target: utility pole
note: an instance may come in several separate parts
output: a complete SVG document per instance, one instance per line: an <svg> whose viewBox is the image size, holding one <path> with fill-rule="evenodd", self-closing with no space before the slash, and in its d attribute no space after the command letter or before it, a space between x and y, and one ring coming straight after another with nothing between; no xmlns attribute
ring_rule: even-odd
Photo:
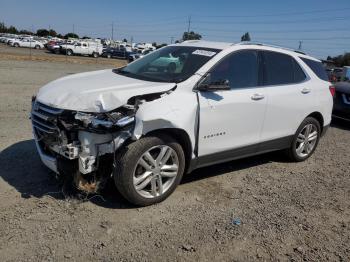
<svg viewBox="0 0 350 262"><path fill-rule="evenodd" d="M51 26L49 24L49 30L48 30L49 32L49 36L51 36L51 31L50 33L51 29Z"/></svg>
<svg viewBox="0 0 350 262"><path fill-rule="evenodd" d="M190 31L191 23L191 16L189 16L188 20L188 24L187 33L191 32Z"/></svg>
<svg viewBox="0 0 350 262"><path fill-rule="evenodd" d="M172 35L171 40L171 44L173 44L174 37Z"/></svg>
<svg viewBox="0 0 350 262"><path fill-rule="evenodd" d="M112 26L111 36L111 40L114 40L114 23L113 21L111 26Z"/></svg>
<svg viewBox="0 0 350 262"><path fill-rule="evenodd" d="M29 42L30 40L30 46L29 51L30 49L29 53L30 51L30 60L32 60L32 42L33 38L30 38ZM34 35L34 28L32 24L31 28L32 26L32 31Z"/></svg>
<svg viewBox="0 0 350 262"><path fill-rule="evenodd" d="M73 24L73 29L72 33L75 34L75 24Z"/></svg>
<svg viewBox="0 0 350 262"><path fill-rule="evenodd" d="M302 41L299 41L299 45L298 50L300 50L301 52L302 48Z"/></svg>

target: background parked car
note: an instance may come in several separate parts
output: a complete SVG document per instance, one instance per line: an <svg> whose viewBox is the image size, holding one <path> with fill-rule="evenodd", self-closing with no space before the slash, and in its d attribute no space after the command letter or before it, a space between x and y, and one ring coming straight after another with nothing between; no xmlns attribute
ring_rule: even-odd
<svg viewBox="0 0 350 262"><path fill-rule="evenodd" d="M129 54L128 59L128 61L129 63L133 61L143 57L147 54L151 53L151 52L155 50L152 49L146 49L148 50L143 50L136 53Z"/></svg>
<svg viewBox="0 0 350 262"><path fill-rule="evenodd" d="M16 47L23 47L39 49L44 48L44 44L38 41L31 39L27 38L23 38L21 39L17 39L12 41L11 46Z"/></svg>
<svg viewBox="0 0 350 262"><path fill-rule="evenodd" d="M50 41L49 43L48 41L47 47L48 51L53 52L51 53L59 54L60 52L60 48L63 43L64 45L64 42L62 41Z"/></svg>
<svg viewBox="0 0 350 262"><path fill-rule="evenodd" d="M342 80L345 81L349 81L350 79L350 66L344 66L342 72Z"/></svg>
<svg viewBox="0 0 350 262"><path fill-rule="evenodd" d="M350 121L350 82L339 82L335 84L335 92L333 108L333 117L342 119Z"/></svg>
<svg viewBox="0 0 350 262"><path fill-rule="evenodd" d="M116 48L108 48L104 49L104 50L101 56L103 57L110 58L128 59L129 55L134 54L134 52L127 51L127 49L121 46L122 47Z"/></svg>

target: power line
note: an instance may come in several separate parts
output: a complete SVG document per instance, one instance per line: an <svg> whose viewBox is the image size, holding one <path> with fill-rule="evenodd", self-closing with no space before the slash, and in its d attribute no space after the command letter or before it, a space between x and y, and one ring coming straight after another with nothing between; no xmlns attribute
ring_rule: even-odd
<svg viewBox="0 0 350 262"><path fill-rule="evenodd" d="M336 21L334 20L341 21L345 20L350 19L349 15L344 17L332 17L314 18L308 19L294 20L296 19L290 20L286 20L266 21L205 21L195 20L194 23L199 23L206 24L204 23L217 24L226 24L224 25L233 24L245 24L243 25L252 24L257 24L261 25L266 24L292 24L308 22L325 22L329 23L329 20L332 19L332 21Z"/></svg>
<svg viewBox="0 0 350 262"><path fill-rule="evenodd" d="M195 17L205 17L220 18L229 17L242 18L261 17L277 16L296 15L314 14L319 13L328 13L341 11L345 11L350 10L350 8L346 7L345 8L333 9L327 9L319 10L307 11L295 12L275 13L265 14L245 15L215 15L211 16L195 15Z"/></svg>
<svg viewBox="0 0 350 262"><path fill-rule="evenodd" d="M255 29L250 30L244 29L246 30L226 30L207 28L195 27L192 29L199 31L209 31L229 33L242 33L248 31L251 33L265 33L263 34L270 33L300 33L325 32L345 31L349 32L349 28L318 28L302 30L292 30L288 29L282 30L253 30Z"/></svg>

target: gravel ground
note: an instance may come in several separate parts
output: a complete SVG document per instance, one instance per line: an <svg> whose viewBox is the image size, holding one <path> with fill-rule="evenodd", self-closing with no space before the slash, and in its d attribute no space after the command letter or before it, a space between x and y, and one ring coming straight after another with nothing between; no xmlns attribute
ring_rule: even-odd
<svg viewBox="0 0 350 262"><path fill-rule="evenodd" d="M104 195L84 200L64 199L58 184L50 172L41 164L35 149L28 117L31 97L43 84L67 74L110 67L102 64L82 64L36 61L5 60L0 53L0 200L0 252L2 261L84 261L88 260L109 261L271 261L350 261L350 125L342 122L334 123L311 158L304 163L290 163L279 153L272 153L200 169L185 177L175 192L163 203L144 208L135 208L123 200L112 184Z"/></svg>

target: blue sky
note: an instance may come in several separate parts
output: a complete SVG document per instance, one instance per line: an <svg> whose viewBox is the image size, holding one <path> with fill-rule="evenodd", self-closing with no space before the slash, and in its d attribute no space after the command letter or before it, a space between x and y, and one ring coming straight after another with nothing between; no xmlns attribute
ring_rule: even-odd
<svg viewBox="0 0 350 262"><path fill-rule="evenodd" d="M85 1L81 0L33 1L0 0L0 20L6 24L29 30L50 27L61 33L71 32L74 24L74 31L82 36L86 35L94 37L111 37L112 23L114 24L114 39L133 38L135 42L147 42L170 43L172 36L175 40L181 38L183 32L187 31L189 15L191 18L191 29L201 34L203 39L220 41L239 42L242 34L248 31L253 41L257 41L289 47L297 49L301 40L303 50L321 59L329 55L335 55L350 51L350 0L285 0L281 1L265 0L224 1L220 0L177 0L173 1L157 0L110 1L106 0Z"/></svg>

